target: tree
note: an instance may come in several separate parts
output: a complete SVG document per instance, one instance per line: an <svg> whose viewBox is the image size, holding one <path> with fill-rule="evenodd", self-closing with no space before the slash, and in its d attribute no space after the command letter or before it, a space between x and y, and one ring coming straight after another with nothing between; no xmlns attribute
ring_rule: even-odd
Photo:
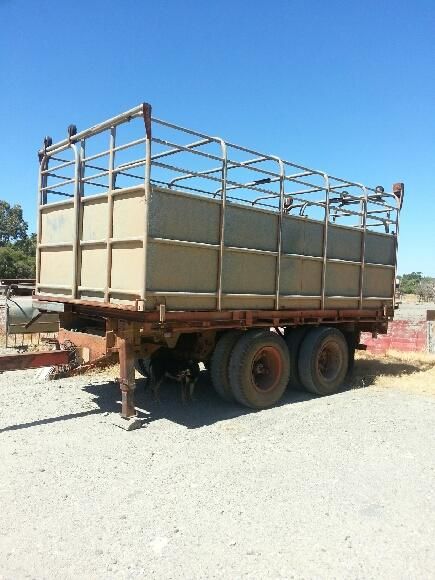
<svg viewBox="0 0 435 580"><path fill-rule="evenodd" d="M7 201L0 200L0 246L5 246L20 240L24 240L27 236L28 225L23 218L23 212L21 206L17 204L12 206Z"/></svg>
<svg viewBox="0 0 435 580"><path fill-rule="evenodd" d="M32 278L35 274L35 261L34 257L28 256L23 252L10 246L0 247L0 278Z"/></svg>
<svg viewBox="0 0 435 580"><path fill-rule="evenodd" d="M401 293L406 294L413 294L417 293L417 290L422 280L423 276L422 272L411 272L413 273L403 275L400 280L400 289Z"/></svg>
<svg viewBox="0 0 435 580"><path fill-rule="evenodd" d="M430 302L435 301L435 279L428 277L423 277L421 281L417 287L416 293L418 297L420 302Z"/></svg>
<svg viewBox="0 0 435 580"><path fill-rule="evenodd" d="M36 234L27 235L28 224L23 218L23 212L21 206L17 204L12 206L7 202L0 199L0 278L33 278L35 274Z"/></svg>
<svg viewBox="0 0 435 580"><path fill-rule="evenodd" d="M28 256L36 256L36 235L37 234L33 233L29 235L31 236L27 236L23 239L16 241L14 245L14 248L19 250L23 252Z"/></svg>

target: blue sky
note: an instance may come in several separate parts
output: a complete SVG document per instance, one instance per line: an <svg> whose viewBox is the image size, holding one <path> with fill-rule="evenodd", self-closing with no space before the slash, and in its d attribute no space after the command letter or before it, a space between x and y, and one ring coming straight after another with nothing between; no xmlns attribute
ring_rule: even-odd
<svg viewBox="0 0 435 580"><path fill-rule="evenodd" d="M72 2L0 0L0 198L21 203L32 230L35 226L37 167L36 151L47 133L57 140L64 138L69 123L84 128L144 101L152 102L154 115L328 172L373 185L382 184L387 188L395 181L405 181L406 189L399 244L399 273L417 270L435 276L435 2L431 0L368 0L364 1L313 0L279 1L239 0L203 1L76 0Z"/></svg>

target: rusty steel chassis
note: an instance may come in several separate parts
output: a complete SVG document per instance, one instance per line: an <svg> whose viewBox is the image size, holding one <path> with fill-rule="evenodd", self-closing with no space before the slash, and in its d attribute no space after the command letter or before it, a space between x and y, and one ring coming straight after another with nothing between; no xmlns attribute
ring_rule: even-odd
<svg viewBox="0 0 435 580"><path fill-rule="evenodd" d="M51 302L61 306L64 311L60 314L61 326L59 342L70 341L79 349L87 348L89 362L100 360L114 353L118 353L120 368L120 376L119 380L122 397L122 417L126 419L136 416L134 400L135 378L135 358L148 357L163 345L175 347L180 334L197 333L204 337L199 350L204 360L208 359L214 347L216 332L232 329L294 327L304 325L339 325L347 329L369 331L373 333L385 333L393 312L386 308L366 310L340 310L336 309L320 310L236 310L214 311L166 311L163 305L156 311L139 311L131 306L122 306L88 301L41 296L35 296L42 308L49 310ZM93 319L101 321L105 329L104 335L67 330L68 320Z"/></svg>

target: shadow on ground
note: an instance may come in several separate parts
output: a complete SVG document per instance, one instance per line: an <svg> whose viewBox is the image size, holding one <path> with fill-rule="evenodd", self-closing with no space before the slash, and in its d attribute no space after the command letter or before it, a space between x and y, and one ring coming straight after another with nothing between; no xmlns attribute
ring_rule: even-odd
<svg viewBox="0 0 435 580"><path fill-rule="evenodd" d="M140 414L148 424L156 420L165 419L192 429L198 428L247 414L262 412L248 409L235 403L228 403L220 399L211 385L209 374L203 370L196 386L194 400L183 404L181 398L181 389L177 383L165 382L160 388L160 402L154 401L144 379L137 379L136 404ZM370 387L380 375L396 377L402 375L408 375L431 368L435 363L417 361L413 362L388 359L356 359L353 375L346 381L343 391ZM31 422L7 426L0 429L0 433L24 429L56 422L83 418L89 415L120 412L120 391L117 381L106 381L85 386L83 390L92 395L97 408L91 410L38 420ZM277 406L308 402L316 396L301 390L288 389Z"/></svg>
<svg viewBox="0 0 435 580"><path fill-rule="evenodd" d="M262 412L252 410L235 403L229 403L222 400L215 392L211 384L209 374L203 370L195 388L194 400L184 403L182 402L180 385L174 382L167 381L160 387L160 401L154 401L145 379L138 379L135 396L137 408L140 416L144 416L147 424L163 418L191 429L198 428L251 413ZM87 386L83 389L94 396L94 401L102 412L119 413L120 409L120 393L118 383L114 381L109 383L95 384ZM284 405L303 402L315 398L311 394L301 391L288 390L278 405Z"/></svg>

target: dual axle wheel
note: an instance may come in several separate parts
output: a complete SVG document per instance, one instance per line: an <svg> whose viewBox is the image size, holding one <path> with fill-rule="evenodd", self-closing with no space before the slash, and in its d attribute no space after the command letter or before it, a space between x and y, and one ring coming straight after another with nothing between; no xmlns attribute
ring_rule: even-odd
<svg viewBox="0 0 435 580"><path fill-rule="evenodd" d="M279 335L270 331L254 329L246 332L232 331L226 332L219 340L211 359L210 369L212 381L215 389L221 397L228 401L234 400L248 407L259 409L274 405L282 396L288 385L293 386L301 385L307 390L315 394L323 395L332 394L338 391L347 373L348 368L349 348L344 335L334 328L322 327L307 330L297 329L291 331L285 340Z"/></svg>
<svg viewBox="0 0 435 580"><path fill-rule="evenodd" d="M273 332L255 329L246 332L232 331L224 334L218 342L211 359L210 369L213 385L220 396L226 400L235 400L246 406L254 408L262 408L270 406L277 402L284 392L288 383L290 369L289 354L285 343L281 337Z"/></svg>

